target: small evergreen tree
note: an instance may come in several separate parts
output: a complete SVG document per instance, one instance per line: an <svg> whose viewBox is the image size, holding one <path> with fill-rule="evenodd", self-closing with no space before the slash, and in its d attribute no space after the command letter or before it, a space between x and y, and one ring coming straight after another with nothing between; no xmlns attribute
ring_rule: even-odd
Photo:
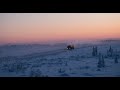
<svg viewBox="0 0 120 90"><path fill-rule="evenodd" d="M112 49L110 45L109 51L110 53Z"/></svg>
<svg viewBox="0 0 120 90"><path fill-rule="evenodd" d="M95 49L93 45L92 56L95 56Z"/></svg>
<svg viewBox="0 0 120 90"><path fill-rule="evenodd" d="M96 45L96 49L95 53L96 51L96 57L98 53L98 49Z"/></svg>
<svg viewBox="0 0 120 90"><path fill-rule="evenodd" d="M113 55L113 49L111 49L111 58Z"/></svg>
<svg viewBox="0 0 120 90"><path fill-rule="evenodd" d="M113 55L113 50L111 46L110 47L108 51L107 49L107 56L112 57Z"/></svg>
<svg viewBox="0 0 120 90"><path fill-rule="evenodd" d="M115 63L118 63L118 55L115 55L115 60L114 58Z"/></svg>
<svg viewBox="0 0 120 90"><path fill-rule="evenodd" d="M102 56L100 52L99 55L99 59L97 67L100 68L105 67L105 64L103 54Z"/></svg>
<svg viewBox="0 0 120 90"><path fill-rule="evenodd" d="M109 50L110 52L110 57L114 56L113 55L113 48L112 50L111 45Z"/></svg>
<svg viewBox="0 0 120 90"><path fill-rule="evenodd" d="M101 57L101 53L99 53L99 59L97 67L99 68L103 67L102 66L101 59L102 61Z"/></svg>
<svg viewBox="0 0 120 90"><path fill-rule="evenodd" d="M92 56L97 56L97 47L94 47L93 45Z"/></svg>
<svg viewBox="0 0 120 90"><path fill-rule="evenodd" d="M107 56L109 56L109 50L107 50Z"/></svg>
<svg viewBox="0 0 120 90"><path fill-rule="evenodd" d="M105 67L104 56L102 54L102 67Z"/></svg>

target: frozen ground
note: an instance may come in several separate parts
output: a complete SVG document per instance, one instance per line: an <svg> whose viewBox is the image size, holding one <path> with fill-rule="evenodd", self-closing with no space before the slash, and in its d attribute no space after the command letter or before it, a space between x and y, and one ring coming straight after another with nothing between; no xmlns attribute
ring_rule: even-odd
<svg viewBox="0 0 120 90"><path fill-rule="evenodd" d="M35 46L37 45L25 46L1 46L0 49L0 76L3 77L119 77L120 75L120 58L118 58L118 63L114 63L114 57L106 57L104 59L105 63L105 67L99 69L97 66L99 58L97 57L99 56L92 56L92 48L94 45L92 44L77 44L74 50L66 50L66 45L51 45ZM117 50L117 55L118 53L120 57L120 41L101 41L103 42L98 44L94 44L98 47L98 52L101 52L105 57L108 49L110 46L114 49L112 50Z"/></svg>

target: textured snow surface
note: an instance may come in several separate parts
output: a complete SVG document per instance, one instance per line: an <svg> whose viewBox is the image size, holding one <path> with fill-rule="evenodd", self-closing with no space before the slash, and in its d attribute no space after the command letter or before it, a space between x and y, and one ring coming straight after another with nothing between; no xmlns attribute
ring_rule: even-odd
<svg viewBox="0 0 120 90"><path fill-rule="evenodd" d="M105 63L105 67L103 68L99 68L97 67L98 61L99 60L98 56L92 56L92 47L95 46L92 44L87 44L81 45L83 44L77 44L74 50L65 50L66 46L64 45L36 46L33 45L33 46L9 46L0 47L0 76L3 77L116 77L120 76L120 58L118 58L118 63L114 63L114 57L106 57L104 59ZM101 52L105 57L108 49L109 49L110 45L113 49L113 50L117 50L117 53L120 57L120 43L119 41L113 42L107 42L107 41L95 45L96 46L98 47L98 52Z"/></svg>

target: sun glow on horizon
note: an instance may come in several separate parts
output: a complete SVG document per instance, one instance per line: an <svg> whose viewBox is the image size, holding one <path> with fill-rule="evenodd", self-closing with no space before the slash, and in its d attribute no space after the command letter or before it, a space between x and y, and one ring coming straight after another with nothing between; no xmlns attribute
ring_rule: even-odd
<svg viewBox="0 0 120 90"><path fill-rule="evenodd" d="M115 38L120 38L120 13L1 13L0 16L0 43L12 43L27 42L25 43L34 42L45 42L67 40L81 40L96 39Z"/></svg>

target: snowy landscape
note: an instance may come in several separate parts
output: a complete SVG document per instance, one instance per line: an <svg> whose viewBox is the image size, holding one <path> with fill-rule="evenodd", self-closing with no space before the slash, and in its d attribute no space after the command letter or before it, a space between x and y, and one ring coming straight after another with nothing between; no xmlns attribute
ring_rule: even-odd
<svg viewBox="0 0 120 90"><path fill-rule="evenodd" d="M67 47L68 43L52 44L54 45L48 44L42 44L14 45L1 45L0 48L0 77L119 77L120 75L120 40L103 40L101 41L96 41L100 43L79 43L79 42L75 44L73 43L75 48L71 50L67 50Z"/></svg>

